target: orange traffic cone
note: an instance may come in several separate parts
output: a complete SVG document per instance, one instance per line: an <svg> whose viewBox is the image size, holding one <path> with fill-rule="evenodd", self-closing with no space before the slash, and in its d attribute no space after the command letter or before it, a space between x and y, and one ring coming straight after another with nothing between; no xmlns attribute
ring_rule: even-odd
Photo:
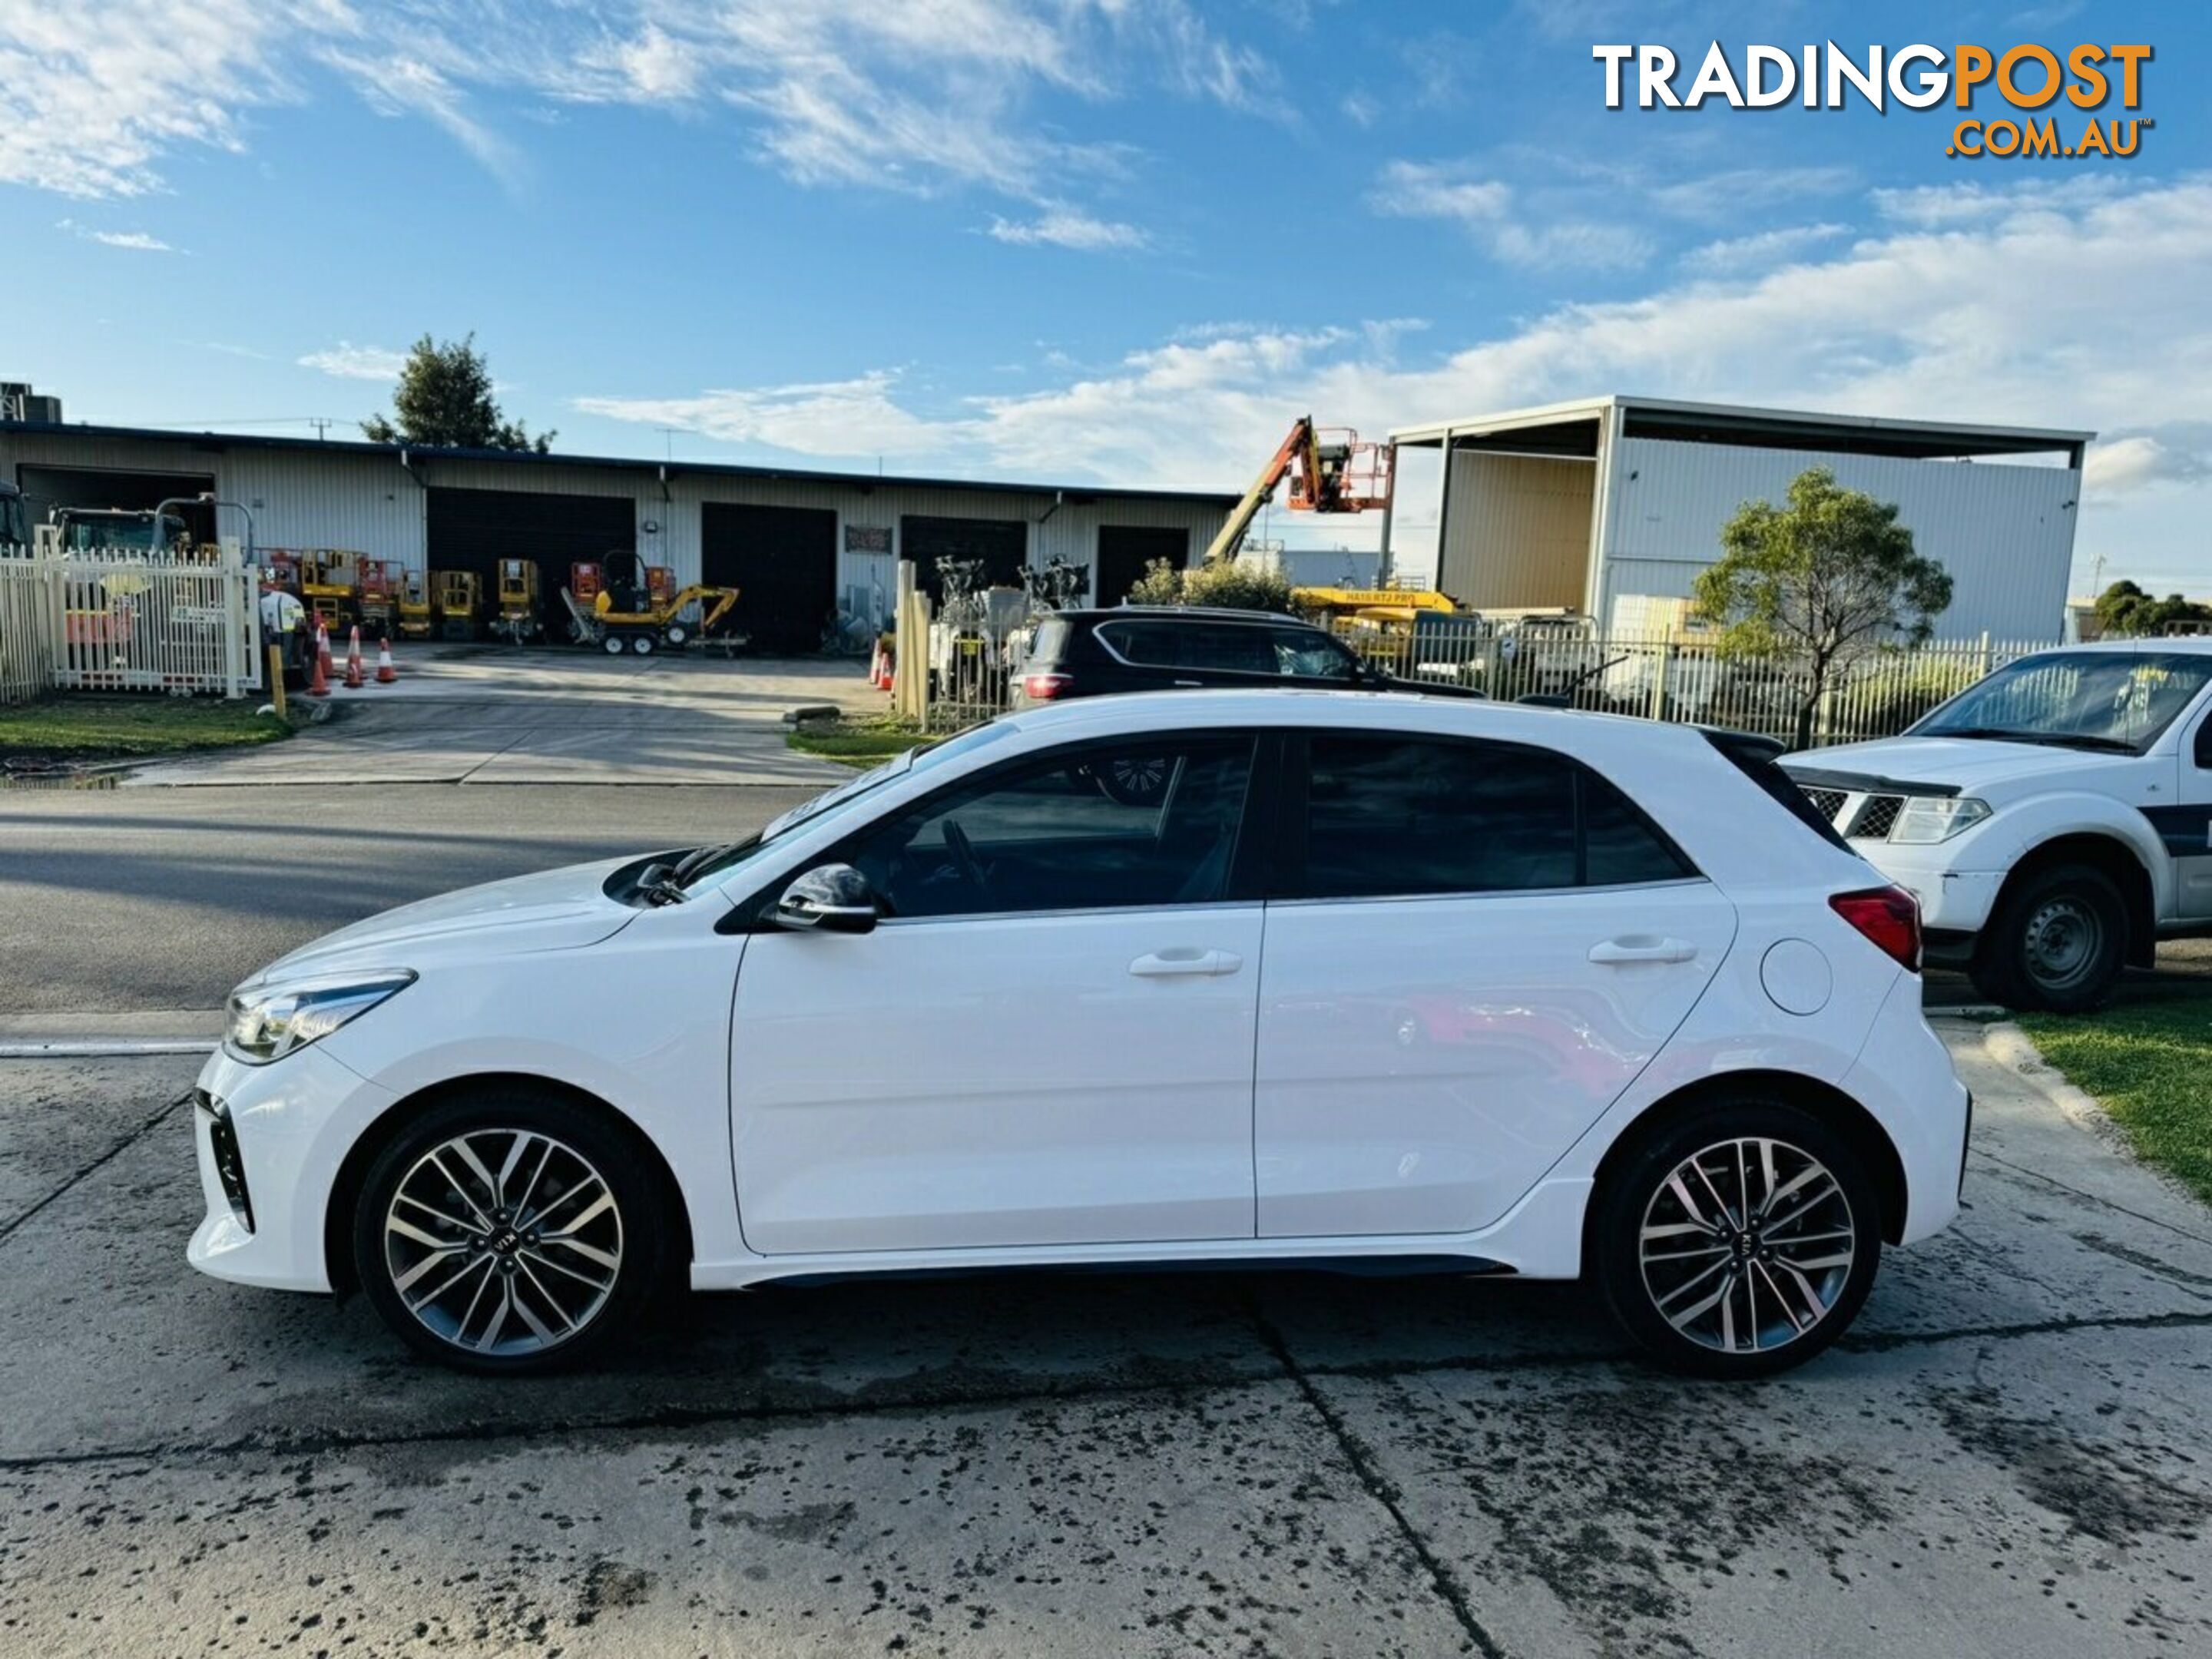
<svg viewBox="0 0 2212 1659"><path fill-rule="evenodd" d="M365 684L359 629L357 624L351 629L343 684L346 689L361 689Z"/></svg>
<svg viewBox="0 0 2212 1659"><path fill-rule="evenodd" d="M326 629L319 622L315 632L315 659L308 695L325 698L331 695L329 679L331 665L331 660Z"/></svg>
<svg viewBox="0 0 2212 1659"><path fill-rule="evenodd" d="M380 640L378 663L374 679L377 684L395 684L398 678L387 638Z"/></svg>

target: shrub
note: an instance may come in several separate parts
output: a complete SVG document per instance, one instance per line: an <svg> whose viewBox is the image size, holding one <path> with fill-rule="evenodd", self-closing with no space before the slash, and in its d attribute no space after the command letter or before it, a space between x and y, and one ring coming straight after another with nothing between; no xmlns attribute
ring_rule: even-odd
<svg viewBox="0 0 2212 1659"><path fill-rule="evenodd" d="M1152 562L1128 596L1133 603L1150 605L1182 605L1285 613L1291 610L1290 581L1281 573L1231 561L1223 561L1191 569L1179 569L1164 559Z"/></svg>

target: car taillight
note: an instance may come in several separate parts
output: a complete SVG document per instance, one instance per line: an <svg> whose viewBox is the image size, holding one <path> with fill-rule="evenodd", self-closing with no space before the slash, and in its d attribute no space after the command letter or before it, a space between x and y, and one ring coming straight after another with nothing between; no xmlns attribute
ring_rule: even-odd
<svg viewBox="0 0 2212 1659"><path fill-rule="evenodd" d="M1838 915L1875 945L1912 973L1920 971L1922 941L1918 904L1911 895L1896 885L1830 896L1829 903Z"/></svg>
<svg viewBox="0 0 2212 1659"><path fill-rule="evenodd" d="M1070 674L1054 672L1036 672L1024 676L1022 687L1024 696L1031 701L1049 701L1060 696L1072 684L1073 678Z"/></svg>

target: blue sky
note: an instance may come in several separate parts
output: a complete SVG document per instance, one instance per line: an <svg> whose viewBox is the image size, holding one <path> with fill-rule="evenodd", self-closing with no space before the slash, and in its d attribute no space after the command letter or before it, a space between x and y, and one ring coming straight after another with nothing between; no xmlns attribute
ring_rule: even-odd
<svg viewBox="0 0 2212 1659"><path fill-rule="evenodd" d="M0 0L0 82L15 90L0 136L0 199L12 301L0 374L62 393L71 419L306 432L319 416L340 436L385 402L395 356L418 334L477 332L512 415L559 431L558 448L1058 480L1238 488L1298 412L1370 429L1607 391L2099 429L2080 534L2080 570L2212 591L2212 145L2204 120L2212 7L2191 4L1486 3L1358 5L1318 0L942 0L930 5L749 0ZM1831 37L1862 58L1869 44L2150 42L2141 112L2158 123L2129 161L1947 159L1950 110L1606 110L1597 41L1667 44L1694 67L1711 41L1797 47Z"/></svg>

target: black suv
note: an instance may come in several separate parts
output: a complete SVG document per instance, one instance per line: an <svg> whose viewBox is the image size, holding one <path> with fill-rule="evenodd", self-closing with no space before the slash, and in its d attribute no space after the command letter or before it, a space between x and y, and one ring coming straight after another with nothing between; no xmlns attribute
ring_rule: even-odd
<svg viewBox="0 0 2212 1659"><path fill-rule="evenodd" d="M1057 612L1038 624L1014 690L1017 707L1094 695L1182 688L1273 685L1341 689L1424 690L1471 697L1480 694L1454 687L1431 687L1399 680L1365 663L1337 637L1316 626L1279 614L1207 608L1125 606Z"/></svg>

